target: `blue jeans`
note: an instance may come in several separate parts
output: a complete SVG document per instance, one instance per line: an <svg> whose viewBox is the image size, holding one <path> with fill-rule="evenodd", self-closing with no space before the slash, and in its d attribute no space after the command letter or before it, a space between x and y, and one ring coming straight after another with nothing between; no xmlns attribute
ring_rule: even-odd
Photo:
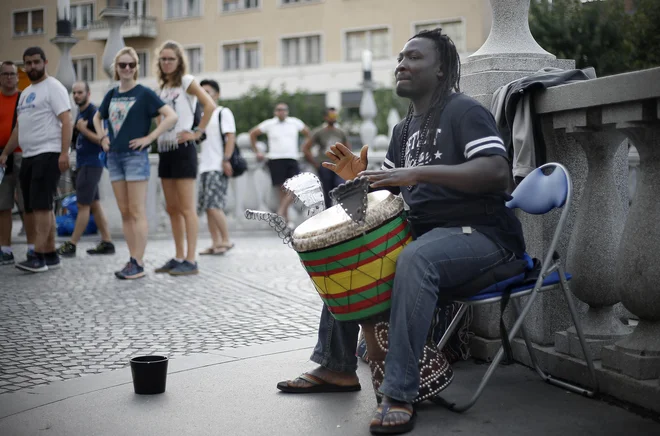
<svg viewBox="0 0 660 436"><path fill-rule="evenodd" d="M150 166L147 149L140 151L114 152L110 151L107 156L107 165L109 172L111 182L120 181L125 181L129 182L136 181L147 181L150 177Z"/></svg>
<svg viewBox="0 0 660 436"><path fill-rule="evenodd" d="M446 304L452 297L449 290L465 283L477 276L498 265L514 259L513 255L484 235L473 229L453 228L435 228L407 245L398 257L392 295L392 305L390 313L389 348L385 363L385 378L380 390L383 394L400 401L411 402L417 395L419 384L419 362L437 304ZM359 328L357 322L337 322L324 306L321 316L317 344L310 360L333 371L355 371L357 367L356 347Z"/></svg>

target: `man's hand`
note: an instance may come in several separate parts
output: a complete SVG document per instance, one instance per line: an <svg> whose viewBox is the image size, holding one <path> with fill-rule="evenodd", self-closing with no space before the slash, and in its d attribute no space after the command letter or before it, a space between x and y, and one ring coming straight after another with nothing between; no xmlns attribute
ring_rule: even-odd
<svg viewBox="0 0 660 436"><path fill-rule="evenodd" d="M84 132L83 131L87 126L87 121L81 118L81 119L78 120L75 125L76 129L80 132Z"/></svg>
<svg viewBox="0 0 660 436"><path fill-rule="evenodd" d="M145 136L145 137L133 139L134 140L129 141L129 148L133 149L134 150L142 150L150 145L152 141L150 137L149 136Z"/></svg>
<svg viewBox="0 0 660 436"><path fill-rule="evenodd" d="M0 166L5 167L6 167L6 163L8 159L8 156L4 155L5 154L0 154Z"/></svg>
<svg viewBox="0 0 660 436"><path fill-rule="evenodd" d="M265 159L265 155L261 152L259 150L256 154L257 161L261 162L262 161Z"/></svg>
<svg viewBox="0 0 660 436"><path fill-rule="evenodd" d="M370 185L372 188L385 187L389 186L394 187L410 186L418 184L415 168L392 168L394 169L367 171L363 171L358 176L366 176L371 183Z"/></svg>
<svg viewBox="0 0 660 436"><path fill-rule="evenodd" d="M359 173L365 171L367 167L368 161L367 157L368 145L364 145L360 152L360 156L353 154L351 150L343 144L337 143L329 148L331 149L325 153L332 161L332 163L328 162L321 163L323 166L333 171L338 175L345 180L351 180L357 177Z"/></svg>
<svg viewBox="0 0 660 436"><path fill-rule="evenodd" d="M223 161L222 166L223 172L227 177L231 177L233 174L233 169L229 161Z"/></svg>
<svg viewBox="0 0 660 436"><path fill-rule="evenodd" d="M58 160L58 164L60 172L60 173L64 173L69 169L70 165L69 157L68 153L60 153L59 159Z"/></svg>

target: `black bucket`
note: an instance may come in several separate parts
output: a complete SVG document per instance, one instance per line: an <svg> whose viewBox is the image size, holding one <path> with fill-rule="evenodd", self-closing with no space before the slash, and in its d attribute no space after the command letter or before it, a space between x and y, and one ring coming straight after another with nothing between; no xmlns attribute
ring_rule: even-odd
<svg viewBox="0 0 660 436"><path fill-rule="evenodd" d="M153 356L141 356L130 359L130 363L135 393L148 395L153 394L165 393L168 362L168 358L164 356Z"/></svg>

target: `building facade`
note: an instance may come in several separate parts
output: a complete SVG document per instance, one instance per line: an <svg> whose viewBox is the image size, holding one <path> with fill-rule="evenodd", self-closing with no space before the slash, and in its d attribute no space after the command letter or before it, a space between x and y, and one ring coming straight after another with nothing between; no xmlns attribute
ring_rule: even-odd
<svg viewBox="0 0 660 436"><path fill-rule="evenodd" d="M359 106L362 49L370 49L373 54L373 77L379 87L392 88L396 54L410 37L421 29L441 26L454 40L462 57L476 51L487 38L491 22L489 0L242 0L125 0L130 17L121 27L125 45L135 47L140 57L141 79L145 85L155 86L155 50L164 40L172 39L182 43L188 56L191 72L199 78L212 78L221 83L223 99L237 98L254 85L324 94L328 105L339 107ZM40 45L49 57L51 74L55 73L59 56L58 48L49 42L55 35L57 0L3 0L0 4L0 14L7 21L1 29L0 59L20 62L24 48ZM107 5L107 0L71 0L71 17L75 37L79 39L72 52L77 77L90 82L97 100L111 80L102 69L102 56L109 29L99 14Z"/></svg>

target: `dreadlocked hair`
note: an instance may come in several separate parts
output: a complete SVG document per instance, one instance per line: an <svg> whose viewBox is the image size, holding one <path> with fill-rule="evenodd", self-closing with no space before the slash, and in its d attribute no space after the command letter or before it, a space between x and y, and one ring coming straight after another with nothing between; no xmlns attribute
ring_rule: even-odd
<svg viewBox="0 0 660 436"><path fill-rule="evenodd" d="M452 92L460 93L460 58L457 50L453 42L449 36L442 33L442 29L438 27L432 30L423 30L418 33L409 39L409 41L416 38L424 38L432 40L435 46L443 76L433 91L432 97L420 134L420 145L419 149L428 149L435 139L435 135L429 135L430 132L435 132L439 126L440 122L440 116ZM413 114L413 106L411 101L409 106L406 118L406 125L410 124ZM404 149L402 155L405 154L406 138L403 145Z"/></svg>

